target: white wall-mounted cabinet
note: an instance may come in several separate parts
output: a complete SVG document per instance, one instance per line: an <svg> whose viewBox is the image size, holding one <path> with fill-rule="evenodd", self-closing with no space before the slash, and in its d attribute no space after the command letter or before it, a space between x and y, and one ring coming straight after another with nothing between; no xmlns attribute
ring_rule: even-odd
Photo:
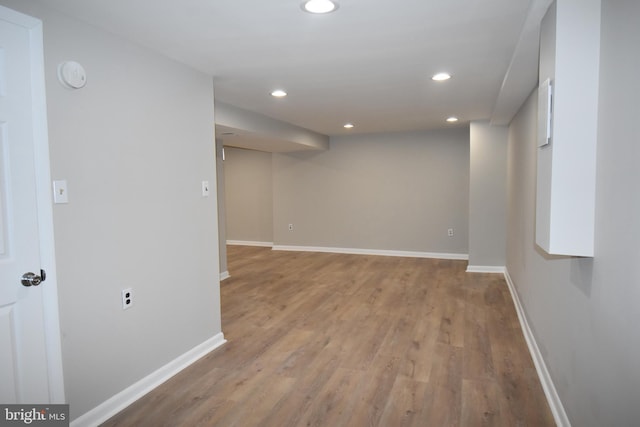
<svg viewBox="0 0 640 427"><path fill-rule="evenodd" d="M539 96L536 221L536 243L549 254L590 257L594 255L594 230L596 157L600 36L600 0L557 0L550 7L542 21L540 41Z"/></svg>

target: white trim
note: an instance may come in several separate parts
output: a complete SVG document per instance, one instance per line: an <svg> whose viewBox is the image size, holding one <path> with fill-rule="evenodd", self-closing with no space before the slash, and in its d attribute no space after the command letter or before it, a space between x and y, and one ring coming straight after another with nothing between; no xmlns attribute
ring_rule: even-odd
<svg viewBox="0 0 640 427"><path fill-rule="evenodd" d="M539 348L534 335L530 327L513 281L510 276L507 269L505 268L504 275L514 303L520 324L542 386L556 424L560 427L570 427L571 425L563 406Z"/></svg>
<svg viewBox="0 0 640 427"><path fill-rule="evenodd" d="M228 271L223 271L225 272L220 273L220 281L222 281L231 277Z"/></svg>
<svg viewBox="0 0 640 427"><path fill-rule="evenodd" d="M236 240L226 240L226 244L229 245L251 246L264 247L271 247L273 246L273 242L250 241Z"/></svg>
<svg viewBox="0 0 640 427"><path fill-rule="evenodd" d="M468 254L443 253L438 253L411 251L383 250L347 248L323 247L295 246L279 245L274 245L272 249L282 251L316 252L331 253L366 255L391 256L398 257L431 258L439 259L468 260Z"/></svg>
<svg viewBox="0 0 640 427"><path fill-rule="evenodd" d="M468 265L466 271L466 272L471 273L497 273L504 274L505 270L505 266L486 266Z"/></svg>
<svg viewBox="0 0 640 427"><path fill-rule="evenodd" d="M31 29L32 61L32 77L33 121L35 146L34 157L40 243L40 255L42 268L47 272L46 286L42 287L43 297L43 311L48 369L49 389L49 397L52 403L61 403L66 402L64 386L63 368L60 325L58 303L58 291L52 204L52 198L46 98L44 66L43 26L42 21L37 20L37 25Z"/></svg>
<svg viewBox="0 0 640 427"><path fill-rule="evenodd" d="M52 198L50 184L50 164L47 117L44 63L43 24L40 20L0 5L0 19L23 27L30 32L30 47L32 103L34 158L38 230L39 234L40 267L47 272L46 285L41 286L47 367L49 403L65 403L64 383L58 303L58 295L52 205Z"/></svg>
<svg viewBox="0 0 640 427"><path fill-rule="evenodd" d="M0 18L6 21L23 27L27 29L33 29L38 27L42 28L42 22L38 19L34 17L27 15L4 6L0 5Z"/></svg>
<svg viewBox="0 0 640 427"><path fill-rule="evenodd" d="M195 347L124 390L113 396L104 402L71 422L69 426L76 427L92 427L101 424L139 399L198 360L225 343L224 334L221 332Z"/></svg>

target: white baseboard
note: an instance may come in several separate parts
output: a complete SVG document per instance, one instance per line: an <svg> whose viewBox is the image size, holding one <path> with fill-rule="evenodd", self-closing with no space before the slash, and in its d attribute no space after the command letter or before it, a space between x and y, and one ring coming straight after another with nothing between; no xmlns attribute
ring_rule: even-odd
<svg viewBox="0 0 640 427"><path fill-rule="evenodd" d="M468 254L442 253L438 253L411 251L381 250L348 248L322 247L298 246L274 245L273 250L288 251L315 252L350 254L363 255L373 255L386 256L403 257L426 258L461 260L468 260Z"/></svg>
<svg viewBox="0 0 640 427"><path fill-rule="evenodd" d="M546 397L555 421L558 427L570 427L571 425L546 365L529 324L519 298L515 285L510 276L507 269L505 267L504 274L507 283L515 306L522 330L544 391Z"/></svg>
<svg viewBox="0 0 640 427"><path fill-rule="evenodd" d="M271 247L273 246L273 242L250 241L236 240L226 240L226 244L229 245L251 246L264 247Z"/></svg>
<svg viewBox="0 0 640 427"><path fill-rule="evenodd" d="M221 332L175 359L139 381L133 384L119 393L113 396L106 401L69 423L71 427L90 427L97 426L110 418L136 401L178 373L226 342L223 333Z"/></svg>
<svg viewBox="0 0 640 427"><path fill-rule="evenodd" d="M504 274L505 270L505 266L486 266L468 265L466 271L466 272L473 273L497 273Z"/></svg>
<svg viewBox="0 0 640 427"><path fill-rule="evenodd" d="M222 281L228 278L230 278L230 275L228 271L223 271L225 272L220 273L220 281Z"/></svg>

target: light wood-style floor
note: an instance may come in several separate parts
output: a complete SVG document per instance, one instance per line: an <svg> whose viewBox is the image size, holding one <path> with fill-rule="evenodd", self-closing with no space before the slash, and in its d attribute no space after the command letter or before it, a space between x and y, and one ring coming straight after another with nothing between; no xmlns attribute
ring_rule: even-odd
<svg viewBox="0 0 640 427"><path fill-rule="evenodd" d="M105 426L421 426L551 426L555 425L529 354L505 280L500 274L465 273L466 261L272 251L267 248L231 246L227 249L230 277L221 284L223 332L228 343L203 358L107 422Z"/></svg>

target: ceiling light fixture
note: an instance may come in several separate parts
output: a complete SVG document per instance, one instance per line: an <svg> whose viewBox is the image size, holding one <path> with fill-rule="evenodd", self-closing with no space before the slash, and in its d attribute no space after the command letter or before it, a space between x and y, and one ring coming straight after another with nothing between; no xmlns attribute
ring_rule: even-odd
<svg viewBox="0 0 640 427"><path fill-rule="evenodd" d="M349 129L354 128L354 124L350 123L346 123L343 127L347 129Z"/></svg>
<svg viewBox="0 0 640 427"><path fill-rule="evenodd" d="M302 5L302 9L307 12L317 14L323 14L332 12L338 8L338 4L336 2L329 0L307 0Z"/></svg>
<svg viewBox="0 0 640 427"><path fill-rule="evenodd" d="M459 118L452 116L446 119L447 122L452 123L457 122Z"/></svg>
<svg viewBox="0 0 640 427"><path fill-rule="evenodd" d="M271 92L271 95L274 97L283 97L287 96L287 93L283 90L278 89Z"/></svg>
<svg viewBox="0 0 640 427"><path fill-rule="evenodd" d="M439 73L434 75L432 78L432 80L437 81L445 81L451 78L451 75L443 72L444 73Z"/></svg>

